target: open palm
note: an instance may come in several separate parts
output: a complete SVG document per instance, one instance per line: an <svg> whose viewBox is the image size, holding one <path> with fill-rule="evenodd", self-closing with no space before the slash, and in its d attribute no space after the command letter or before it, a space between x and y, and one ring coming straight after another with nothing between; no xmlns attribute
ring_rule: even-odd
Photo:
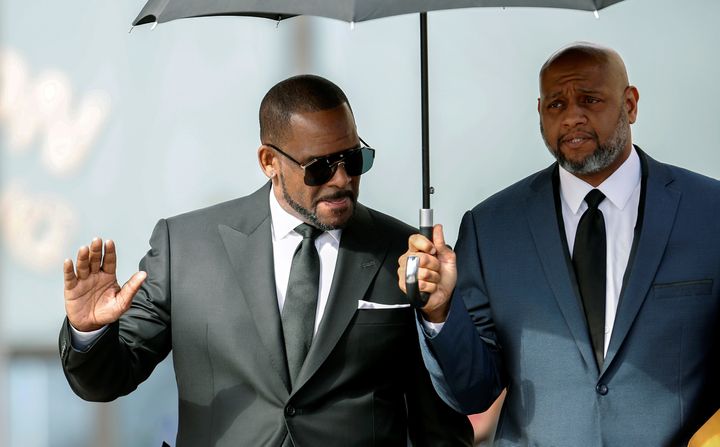
<svg viewBox="0 0 720 447"><path fill-rule="evenodd" d="M105 244L105 252L103 256L103 243L101 239L95 237L89 246L81 247L77 255L76 270L71 259L66 259L63 265L64 277L64 295L66 312L71 325L79 331L92 331L114 322L129 308L133 298L146 276L145 272L136 272L122 288L118 283L116 273L116 255L114 243L109 239Z"/></svg>

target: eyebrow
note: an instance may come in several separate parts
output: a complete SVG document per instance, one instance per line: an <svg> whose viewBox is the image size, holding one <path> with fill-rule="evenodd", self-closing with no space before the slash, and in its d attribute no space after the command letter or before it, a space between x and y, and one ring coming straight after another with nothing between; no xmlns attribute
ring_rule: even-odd
<svg viewBox="0 0 720 447"><path fill-rule="evenodd" d="M598 89L588 88L582 88L580 87L576 89L577 91L583 94L598 94L602 93L602 91ZM542 98L547 99L553 99L564 95L562 91L558 91L550 95L547 95Z"/></svg>

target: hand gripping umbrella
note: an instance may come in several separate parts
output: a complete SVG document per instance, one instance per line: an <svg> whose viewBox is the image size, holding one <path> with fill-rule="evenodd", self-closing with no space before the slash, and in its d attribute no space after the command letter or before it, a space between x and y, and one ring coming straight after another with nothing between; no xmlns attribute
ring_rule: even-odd
<svg viewBox="0 0 720 447"><path fill-rule="evenodd" d="M148 0L132 24L162 23L183 18L218 16L247 16L260 17L279 21L299 15L309 15L337 19L351 23L404 14L419 13L420 21L421 113L422 133L422 206L419 225L420 233L431 239L433 223L433 214L430 205L430 196L433 192L429 177L429 136L427 26L427 11L477 7L546 7L582 10L595 12L623 0L407 0L399 1L377 0ZM427 301L427 295L419 292L416 279L417 263L410 261L406 275L407 293L415 307L422 307Z"/></svg>

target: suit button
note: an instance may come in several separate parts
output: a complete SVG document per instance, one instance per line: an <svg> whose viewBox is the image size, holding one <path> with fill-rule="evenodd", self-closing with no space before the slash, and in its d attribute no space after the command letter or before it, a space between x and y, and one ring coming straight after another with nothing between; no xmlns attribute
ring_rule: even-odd
<svg viewBox="0 0 720 447"><path fill-rule="evenodd" d="M605 396L608 392L609 391L607 385L606 385L602 383L596 386L596 392L601 395Z"/></svg>
<svg viewBox="0 0 720 447"><path fill-rule="evenodd" d="M296 410L295 408L291 406L287 406L285 410L286 415L291 417L295 415L296 414Z"/></svg>

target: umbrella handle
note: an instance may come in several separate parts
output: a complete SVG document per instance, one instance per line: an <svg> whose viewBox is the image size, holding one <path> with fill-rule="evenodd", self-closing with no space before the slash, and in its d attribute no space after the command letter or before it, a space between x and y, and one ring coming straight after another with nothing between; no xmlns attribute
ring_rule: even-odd
<svg viewBox="0 0 720 447"><path fill-rule="evenodd" d="M419 267L419 258L416 256L409 256L407 260L405 274L406 294L412 306L416 308L421 308L425 306L429 298L428 292L420 292L418 282L417 275ZM433 219L432 209L420 209L420 222L419 233L432 241Z"/></svg>

